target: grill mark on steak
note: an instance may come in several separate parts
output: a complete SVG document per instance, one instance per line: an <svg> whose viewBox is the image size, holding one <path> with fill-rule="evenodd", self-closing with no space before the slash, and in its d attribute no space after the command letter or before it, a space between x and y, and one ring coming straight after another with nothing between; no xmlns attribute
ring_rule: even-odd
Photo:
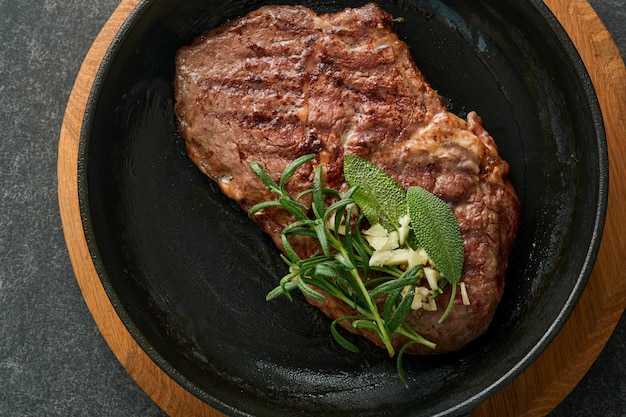
<svg viewBox="0 0 626 417"><path fill-rule="evenodd" d="M519 202L507 177L510 166L499 157L495 143L483 127L480 118L472 111L465 121L447 111L440 97L430 86L413 62L407 46L393 33L391 16L373 4L320 17L305 7L267 6L197 38L192 45L182 48L176 56L175 107L180 134L186 141L188 155L203 172L218 183L224 193L239 202L244 211L259 202L274 198L248 167L257 160L276 181L287 164L303 154L316 153L318 158L301 168L286 186L293 195L311 187L314 166L322 164L325 186L344 190L343 155L349 153L371 160L405 188L418 185L434 193L450 205L459 223L464 242L465 258L462 279L465 283L471 304L466 307L458 295L450 314L442 325L437 322L450 297L449 287L437 300L441 311L412 310L406 320L418 333L437 344L436 353L457 350L484 332L492 319L504 288L504 274L518 227L520 214ZM280 233L294 219L282 209L268 208L256 214L255 219L281 248ZM308 300L332 318L355 314L350 308L332 297L323 302ZM310 238L292 243L302 257L314 253L318 247ZM345 327L380 345L380 340L371 331L353 328L344 320ZM406 352L417 354L434 353L430 348L413 344ZM393 334L392 342L397 349L404 343L403 337Z"/></svg>

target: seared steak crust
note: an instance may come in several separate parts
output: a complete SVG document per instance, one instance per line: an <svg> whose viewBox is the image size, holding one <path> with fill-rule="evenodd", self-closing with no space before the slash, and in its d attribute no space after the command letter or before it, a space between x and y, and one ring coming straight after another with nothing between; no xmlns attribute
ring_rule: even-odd
<svg viewBox="0 0 626 417"><path fill-rule="evenodd" d="M436 324L450 296L449 288L438 298L439 312L413 310L407 320L418 333L438 344L435 353L456 350L483 333L491 321L503 291L503 278L520 218L519 202L507 176L510 166L499 157L494 141L473 112L464 121L446 110L439 95L428 84L412 61L408 48L393 32L391 17L373 3L362 7L320 16L303 7L277 6L264 7L196 39L193 44L180 50L176 57L175 106L180 133L186 142L188 154L201 171L217 182L225 194L234 199L246 210L256 203L275 198L249 169L250 162L259 161L276 180L288 163L301 155L316 153L317 159L297 171L288 188L294 195L311 186L313 168L320 163L323 167L326 186L345 189L342 167L344 153L354 154L372 161L404 187L419 185L439 196L451 206L459 222L465 246L465 263L462 277L471 303L464 306L458 293L452 312L442 324ZM279 209L266 209L256 215L255 219L280 247L280 231L294 220ZM312 302L332 318L354 314L348 306L330 297L326 302ZM304 241L297 248L302 255L310 254L316 248ZM408 352L420 354L434 353L428 348L414 344ZM379 344L375 334L346 326ZM399 337L393 340L397 348L405 342Z"/></svg>

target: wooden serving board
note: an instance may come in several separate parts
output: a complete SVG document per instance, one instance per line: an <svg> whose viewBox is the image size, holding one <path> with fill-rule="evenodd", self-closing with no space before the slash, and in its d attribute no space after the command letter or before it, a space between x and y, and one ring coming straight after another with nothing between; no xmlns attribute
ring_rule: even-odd
<svg viewBox="0 0 626 417"><path fill-rule="evenodd" d="M543 354L524 372L511 383L482 404L472 413L472 417L519 416L544 416L563 400L584 375L600 353L626 307L626 236L621 232L626 219L626 116L626 69L617 48L596 13L585 0L545 0L574 42L586 65L596 89L605 123L610 163L609 203L604 234L596 263L588 284L576 308L562 330ZM83 63L71 92L60 134L58 162L58 194L65 238L76 277L86 302L103 336L118 359L132 377L153 401L171 416L204 416L215 417L223 415L184 389L161 370L137 344L117 315L102 286L91 259L81 221L78 196L78 151L81 126L87 101L97 70L108 47L124 21L139 0L122 0L94 42Z"/></svg>

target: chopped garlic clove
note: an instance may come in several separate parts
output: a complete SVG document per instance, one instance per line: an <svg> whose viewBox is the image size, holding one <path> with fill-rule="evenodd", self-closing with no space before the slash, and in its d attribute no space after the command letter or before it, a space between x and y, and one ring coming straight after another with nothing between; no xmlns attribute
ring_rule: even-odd
<svg viewBox="0 0 626 417"><path fill-rule="evenodd" d="M414 310L418 310L423 307L423 298L421 294L417 291L416 291L412 302L411 305L411 309Z"/></svg>
<svg viewBox="0 0 626 417"><path fill-rule="evenodd" d="M423 287L418 287L416 288L416 292L418 292L421 294L422 298L425 298L429 296L430 292L431 291L427 288L422 286Z"/></svg>
<svg viewBox="0 0 626 417"><path fill-rule="evenodd" d="M387 246L386 248L391 249L395 249L399 247L400 246L399 241L399 237L398 232L394 231L389 234Z"/></svg>
<svg viewBox="0 0 626 417"><path fill-rule="evenodd" d="M408 258L408 267L410 268L417 265L425 265L429 260L429 258L426 252L422 249L415 251L411 249L410 248L411 252Z"/></svg>
<svg viewBox="0 0 626 417"><path fill-rule="evenodd" d="M378 223L362 233L371 247L377 251L393 250L399 247L399 234L395 231L390 233L383 227Z"/></svg>
<svg viewBox="0 0 626 417"><path fill-rule="evenodd" d="M377 266L381 267L385 265L386 265L387 258L388 260L392 255L392 251L375 251L371 256L369 261L369 265L372 266Z"/></svg>
<svg viewBox="0 0 626 417"><path fill-rule="evenodd" d="M410 218L408 214L403 216L398 219L400 226L398 233L399 235L399 243L400 245L404 245L408 237L410 229Z"/></svg>
<svg viewBox="0 0 626 417"><path fill-rule="evenodd" d="M436 290L440 287L438 287L438 282L440 275L438 271L432 268L428 267L424 267L424 274L428 282L431 289L432 290Z"/></svg>
<svg viewBox="0 0 626 417"><path fill-rule="evenodd" d="M408 263L410 255L412 250L410 249L396 249L391 251L391 255L385 260L385 265L403 265Z"/></svg>
<svg viewBox="0 0 626 417"><path fill-rule="evenodd" d="M424 305L429 303L428 300L430 294L430 290L425 287L416 287L414 297L411 304L411 309L415 310L419 310L419 309L424 307ZM408 285L403 292L403 295L408 289Z"/></svg>
<svg viewBox="0 0 626 417"><path fill-rule="evenodd" d="M462 300L464 305L470 305L470 301L468 296L465 282L460 282L459 284L461 292Z"/></svg>
<svg viewBox="0 0 626 417"><path fill-rule="evenodd" d="M373 236L368 236L366 238L369 244L373 249L377 251L381 251L393 249L394 248L387 248L388 244L388 240L389 240L387 236L383 237Z"/></svg>
<svg viewBox="0 0 626 417"><path fill-rule="evenodd" d="M423 309L426 311L437 311L437 306L436 302L434 298L428 298L428 303L424 303L423 305Z"/></svg>
<svg viewBox="0 0 626 417"><path fill-rule="evenodd" d="M372 226L368 229L363 231L362 234L366 236L371 236L384 237L388 235L389 234L387 230L379 223L376 223L376 224Z"/></svg>
<svg viewBox="0 0 626 417"><path fill-rule="evenodd" d="M398 240L398 236L397 232L391 232L388 236L384 237L372 237L370 244L375 250L393 250L398 248L399 246Z"/></svg>

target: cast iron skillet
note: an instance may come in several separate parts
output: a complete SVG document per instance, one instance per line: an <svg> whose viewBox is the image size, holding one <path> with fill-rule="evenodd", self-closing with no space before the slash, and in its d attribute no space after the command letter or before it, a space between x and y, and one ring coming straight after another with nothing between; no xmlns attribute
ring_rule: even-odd
<svg viewBox="0 0 626 417"><path fill-rule="evenodd" d="M446 100L449 109L461 116L476 109L511 167L511 179L522 201L522 224L506 278L506 290L496 318L485 335L457 353L425 358L409 358L404 362L411 389L404 388L396 374L395 364L382 350L355 338L363 352L353 355L336 345L329 333L329 320L302 300L265 302L265 295L285 272L275 248L242 211L197 170L187 157L174 121L172 88L175 51L201 33L270 2L259 0L235 1L211 0L171 1L143 1L120 31L99 70L84 119L79 160L79 191L85 231L96 268L114 307L134 338L159 366L189 391L216 408L231 415L286 416L460 415L468 412L528 366L554 337L575 305L590 273L600 241L607 198L607 155L601 116L592 86L577 53L557 21L539 0L447 0L381 0L381 7L406 20L395 28L411 47L417 65ZM320 12L338 11L346 6L360 6L362 1L308 0L297 2Z"/></svg>

